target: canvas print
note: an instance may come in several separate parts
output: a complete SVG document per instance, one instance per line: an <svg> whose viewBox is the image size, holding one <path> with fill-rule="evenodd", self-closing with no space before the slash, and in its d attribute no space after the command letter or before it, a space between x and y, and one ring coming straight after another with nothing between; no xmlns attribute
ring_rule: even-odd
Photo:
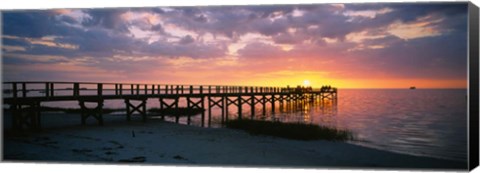
<svg viewBox="0 0 480 173"><path fill-rule="evenodd" d="M232 167L353 168L467 170L467 161L468 3L371 3L170 7L7 10L2 11L2 82L3 160L9 162L30 162L98 164L225 166Z"/></svg>

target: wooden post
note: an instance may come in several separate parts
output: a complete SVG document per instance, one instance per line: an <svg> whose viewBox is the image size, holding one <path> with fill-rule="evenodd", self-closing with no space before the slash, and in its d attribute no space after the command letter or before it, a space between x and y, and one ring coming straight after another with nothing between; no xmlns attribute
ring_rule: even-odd
<svg viewBox="0 0 480 173"><path fill-rule="evenodd" d="M155 85L152 85L152 92L151 93L152 95L155 94Z"/></svg>
<svg viewBox="0 0 480 173"><path fill-rule="evenodd" d="M211 101L211 97L209 94L208 99L208 127L212 126L211 125L211 107L212 109Z"/></svg>
<svg viewBox="0 0 480 173"><path fill-rule="evenodd" d="M262 98L262 104L263 116L267 115L266 114L266 97L263 93Z"/></svg>
<svg viewBox="0 0 480 173"><path fill-rule="evenodd" d="M141 101L143 102L140 104L143 104L142 109L143 113L142 114L142 121L145 122L146 122L146 117L147 113L146 106L146 99Z"/></svg>
<svg viewBox="0 0 480 173"><path fill-rule="evenodd" d="M178 107L179 97L175 97L175 110L179 110L178 109ZM179 123L179 115L178 111L176 111L175 114L175 122L178 123ZM177 88L178 89L178 85ZM178 94L178 90L177 91Z"/></svg>
<svg viewBox="0 0 480 173"><path fill-rule="evenodd" d="M169 86L167 84L165 87L165 94L168 94Z"/></svg>
<svg viewBox="0 0 480 173"><path fill-rule="evenodd" d="M119 84L119 94L122 95L123 95L123 84Z"/></svg>
<svg viewBox="0 0 480 173"><path fill-rule="evenodd" d="M54 95L54 83L50 83L50 96L53 97Z"/></svg>
<svg viewBox="0 0 480 173"><path fill-rule="evenodd" d="M250 103L251 107L251 119L253 119L255 114L255 95L252 95L251 98L251 105Z"/></svg>
<svg viewBox="0 0 480 173"><path fill-rule="evenodd" d="M130 88L131 90L131 95L134 95L134 85L132 83Z"/></svg>
<svg viewBox="0 0 480 173"><path fill-rule="evenodd" d="M201 98L201 107L203 110L201 116L201 127L204 127L205 117L205 111L204 107L205 109L204 102L205 98L203 95ZM201 85L200 87L200 91L202 94L203 90L202 92L203 87Z"/></svg>
<svg viewBox="0 0 480 173"><path fill-rule="evenodd" d="M97 83L97 94L98 96L102 96L103 92L103 84L99 83L98 85Z"/></svg>
<svg viewBox="0 0 480 173"><path fill-rule="evenodd" d="M221 108L222 110L222 123L226 122L225 121L225 117L226 111L225 110L226 100L226 96L221 97L222 99L222 104L221 102L222 106Z"/></svg>
<svg viewBox="0 0 480 173"><path fill-rule="evenodd" d="M184 87L185 86L181 85L181 94L184 94Z"/></svg>
<svg viewBox="0 0 480 173"><path fill-rule="evenodd" d="M239 95L238 98L238 106L237 104L238 108L238 119L242 119L242 99L243 99L241 95Z"/></svg>
<svg viewBox="0 0 480 173"><path fill-rule="evenodd" d="M125 99L126 109L127 114L126 119L127 121L131 121L131 113L130 106L131 108L130 104L131 106L129 99Z"/></svg>
<svg viewBox="0 0 480 173"><path fill-rule="evenodd" d="M22 97L26 97L26 92L27 94L26 88L26 84L24 81L22 84Z"/></svg>
<svg viewBox="0 0 480 173"><path fill-rule="evenodd" d="M275 96L273 93L271 96L271 105L272 113L275 113Z"/></svg>
<svg viewBox="0 0 480 173"><path fill-rule="evenodd" d="M164 110L163 98L161 97L159 98L160 104L160 111L162 111ZM160 113L161 115L161 120L164 120L165 118L164 112L163 114L162 112Z"/></svg>
<svg viewBox="0 0 480 173"><path fill-rule="evenodd" d="M191 84L189 87L189 94L193 94L193 86Z"/></svg>
<svg viewBox="0 0 480 173"><path fill-rule="evenodd" d="M229 117L228 119L229 113L229 105L228 101L229 103L229 99L226 95L224 102L225 100L224 104L225 112L225 120L228 121ZM223 119L222 122L223 124Z"/></svg>
<svg viewBox="0 0 480 173"><path fill-rule="evenodd" d="M33 113L35 115L33 115L35 123L34 128L41 129L41 115L40 108L41 104L40 102L37 102L33 103L33 108L34 106Z"/></svg>
<svg viewBox="0 0 480 173"><path fill-rule="evenodd" d="M187 109L194 109L192 108L191 107L191 102L190 97L187 96ZM187 125L190 125L191 123L191 116L189 113L187 116ZM190 95L192 91L192 86L190 86Z"/></svg>
<svg viewBox="0 0 480 173"><path fill-rule="evenodd" d="M144 92L146 96L148 93L148 85L144 85Z"/></svg>
<svg viewBox="0 0 480 173"><path fill-rule="evenodd" d="M50 90L49 87L50 89L50 85L47 81L47 83L45 83L45 96L48 97L49 97ZM16 97L16 95L13 96ZM14 92L15 94L15 91Z"/></svg>
<svg viewBox="0 0 480 173"><path fill-rule="evenodd" d="M200 106L201 106L200 108L204 110L203 112L202 110L201 117L201 127L204 127L205 117L205 111L204 100L205 100L203 94L202 96L203 92L203 86L199 86L199 94L201 95L200 98L200 103L201 101Z"/></svg>
<svg viewBox="0 0 480 173"><path fill-rule="evenodd" d="M79 96L79 90L80 86L79 88L79 83L74 83L73 91L73 95L75 96Z"/></svg>
<svg viewBox="0 0 480 173"><path fill-rule="evenodd" d="M136 86L136 95L139 95L140 85L138 83Z"/></svg>
<svg viewBox="0 0 480 173"><path fill-rule="evenodd" d="M115 95L118 95L118 84L115 84Z"/></svg>

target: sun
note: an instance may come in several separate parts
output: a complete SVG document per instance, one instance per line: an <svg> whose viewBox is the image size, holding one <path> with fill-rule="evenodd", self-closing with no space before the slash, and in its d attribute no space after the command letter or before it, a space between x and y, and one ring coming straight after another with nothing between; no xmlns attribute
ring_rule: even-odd
<svg viewBox="0 0 480 173"><path fill-rule="evenodd" d="M308 80L304 80L303 83L304 86L310 86L310 81Z"/></svg>

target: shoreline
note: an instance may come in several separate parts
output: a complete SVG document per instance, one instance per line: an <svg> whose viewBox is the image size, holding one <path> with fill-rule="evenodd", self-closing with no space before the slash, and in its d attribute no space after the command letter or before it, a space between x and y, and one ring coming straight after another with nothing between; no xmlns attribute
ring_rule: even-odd
<svg viewBox="0 0 480 173"><path fill-rule="evenodd" d="M313 141L299 141L266 136L254 136L243 131L224 128L204 128L172 123L150 118L145 124L134 118L131 122L124 122L106 123L104 127L96 124L89 124L85 126L78 125L65 127L53 127L34 133L29 133L24 136L12 136L4 132L4 161L23 162L52 162L118 164L127 163L131 164L213 166L233 166L315 168L372 168L427 169L444 169L467 170L467 162L462 162L450 160L403 154L366 147L345 142L336 142L319 140Z"/></svg>

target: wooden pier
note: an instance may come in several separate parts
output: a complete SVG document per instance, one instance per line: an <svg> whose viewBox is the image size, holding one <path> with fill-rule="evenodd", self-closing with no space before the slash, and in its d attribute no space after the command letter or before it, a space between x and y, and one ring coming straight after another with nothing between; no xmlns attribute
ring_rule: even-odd
<svg viewBox="0 0 480 173"><path fill-rule="evenodd" d="M179 104L179 100L186 100L188 109L197 109L204 110L201 114L201 127L205 125L206 111L208 117L207 122L210 127L211 121L212 109L216 107L221 109L222 122L228 121L229 105L236 107L238 114L238 118L242 119L242 106L246 104L250 106L251 118L255 117L255 105L262 105L263 115L265 115L267 105L270 105L273 114L275 111L275 102L282 106L286 103L301 101L323 101L328 100L333 101L337 101L337 89L331 87L313 88L295 87L297 88L283 87L239 86L188 85L144 84L120 83L101 83L79 82L3 82L3 104L7 104L11 110L12 114L12 124L14 129L21 129L26 128L33 129L37 129L41 128L41 121L40 106L42 102L69 101L77 101L81 110L81 123L85 124L87 119L91 117L95 119L100 125L104 124L102 112L105 100L124 100L126 109L126 120L131 122L131 116L138 112L144 122L147 118L147 100L153 98L159 100L159 106L160 110L171 109L176 110L180 109ZM92 108L86 106L86 103L97 105ZM179 115L175 115L175 121L179 122ZM187 121L190 125L190 114ZM140 102L135 105L132 101ZM164 118L164 114L160 114Z"/></svg>

